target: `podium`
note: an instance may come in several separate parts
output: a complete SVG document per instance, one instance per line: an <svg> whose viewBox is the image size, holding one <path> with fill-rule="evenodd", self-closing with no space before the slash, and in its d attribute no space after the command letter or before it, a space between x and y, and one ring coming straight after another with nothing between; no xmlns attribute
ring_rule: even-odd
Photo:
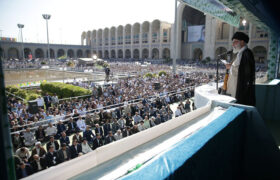
<svg viewBox="0 0 280 180"><path fill-rule="evenodd" d="M218 92L216 89L216 85L215 83L212 83L204 85L195 88L195 101L194 101L196 108L198 108L202 107L206 105L211 101L217 101L225 103L231 103L236 102L236 99L230 96L222 95L218 94Z"/></svg>

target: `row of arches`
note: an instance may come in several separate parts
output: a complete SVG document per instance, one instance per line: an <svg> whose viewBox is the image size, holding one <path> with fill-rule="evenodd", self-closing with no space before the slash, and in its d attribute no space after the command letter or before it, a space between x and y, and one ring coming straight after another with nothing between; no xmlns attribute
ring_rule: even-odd
<svg viewBox="0 0 280 180"><path fill-rule="evenodd" d="M265 63L265 61L267 58L267 49L263 46L256 46L252 49L254 56L255 62L260 63ZM218 55L227 52L227 49L224 47L219 47L218 49L217 47L215 54L215 58L218 58ZM224 58L226 58L225 56Z"/></svg>
<svg viewBox="0 0 280 180"><path fill-rule="evenodd" d="M69 58L75 58L75 57L79 58L86 57L90 58L92 55L90 50L86 50L84 51L80 49L76 50L76 51L72 49L64 50L66 49L58 49L55 53L55 50L54 49L50 49L50 58L58 58L64 56L65 56ZM38 48L34 50L34 52L29 48L24 48L24 54L25 58L28 58L30 54L34 57L32 58L47 58L48 56L48 50L44 51L42 48ZM16 59L20 59L21 55L19 48L11 47L7 50L7 54L5 54L5 51L0 46L0 53L1 57L6 57L9 59L13 58Z"/></svg>
<svg viewBox="0 0 280 180"><path fill-rule="evenodd" d="M100 46L105 45L105 46L110 45L132 44L138 44L141 40L143 44L144 43L148 43L149 39L149 33L151 33L151 40L153 43L161 41L160 40L160 35L162 34L164 36L168 36L169 33L161 33L162 29L165 29L165 31L171 31L171 23L168 27L167 25L161 29L161 21L156 19L157 20L155 20L151 22L145 21L141 24L137 22L132 25L128 24L124 26L120 25L116 27L114 26L110 28L100 29L91 31L83 32L81 38L83 46L84 44L89 45L96 45ZM142 39L139 38L142 37ZM133 43L132 41L133 38Z"/></svg>
<svg viewBox="0 0 280 180"><path fill-rule="evenodd" d="M117 50L108 50L100 51L102 50L97 51L93 51L93 54L98 54L96 55L100 58L108 59L113 58L121 58L130 59L130 58L137 59L141 59L139 58L145 59L149 58L149 50L147 49L143 49L142 52L142 57L140 57L140 53L139 49L134 49L131 53L131 50L130 49L126 49L123 53L123 50L121 49ZM153 59L157 59L164 58L162 59L170 58L170 50L167 48L163 49L162 53L162 57L160 57L159 49L155 48L151 50L151 58Z"/></svg>
<svg viewBox="0 0 280 180"><path fill-rule="evenodd" d="M255 62L260 63L265 63L265 62L267 55L267 51L265 47L263 46L254 46L256 47L252 48L253 54L254 54ZM195 48L193 51L193 59L197 60L201 60L203 57L203 53L202 49L198 48ZM222 54L228 51L225 47L218 47L215 51L215 58L218 59L218 55L221 54ZM226 59L227 57L225 56L223 57L220 58Z"/></svg>

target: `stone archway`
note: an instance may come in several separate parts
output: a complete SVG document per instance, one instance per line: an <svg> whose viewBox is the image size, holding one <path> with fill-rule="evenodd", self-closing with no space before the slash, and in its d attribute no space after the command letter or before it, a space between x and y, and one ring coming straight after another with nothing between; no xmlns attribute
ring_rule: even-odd
<svg viewBox="0 0 280 180"><path fill-rule="evenodd" d="M123 58L123 52L120 48L118 51L118 58Z"/></svg>
<svg viewBox="0 0 280 180"><path fill-rule="evenodd" d="M57 52L57 58L59 58L65 55L65 51L63 49L59 49Z"/></svg>
<svg viewBox="0 0 280 180"><path fill-rule="evenodd" d="M157 48L153 48L155 49L152 49L152 59L159 59L159 50Z"/></svg>
<svg viewBox="0 0 280 180"><path fill-rule="evenodd" d="M80 49L78 50L77 51L77 58L82 58L83 57L83 53L81 49Z"/></svg>
<svg viewBox="0 0 280 180"><path fill-rule="evenodd" d="M116 58L116 55L115 50L111 50L111 58Z"/></svg>
<svg viewBox="0 0 280 180"><path fill-rule="evenodd" d="M133 54L133 58L135 59L139 59L140 55L139 54L139 50L138 49L134 49Z"/></svg>
<svg viewBox="0 0 280 180"><path fill-rule="evenodd" d="M41 48L37 48L35 51L35 58L44 58L44 53L42 49Z"/></svg>
<svg viewBox="0 0 280 180"><path fill-rule="evenodd" d="M98 58L103 58L103 54L101 50L99 50L98 53Z"/></svg>
<svg viewBox="0 0 280 180"><path fill-rule="evenodd" d="M32 55L33 57L31 49L27 48L24 48L24 55L26 59L29 58L30 55Z"/></svg>
<svg viewBox="0 0 280 180"><path fill-rule="evenodd" d="M267 59L267 51L265 47L263 46L257 46L252 49L254 56L256 64L257 63L266 63Z"/></svg>
<svg viewBox="0 0 280 180"><path fill-rule="evenodd" d="M110 51L106 50L104 52L104 57L105 59L109 59L109 52Z"/></svg>
<svg viewBox="0 0 280 180"><path fill-rule="evenodd" d="M55 58L55 51L52 49L50 49L50 58L53 59ZM47 52L46 57L48 57L48 49Z"/></svg>
<svg viewBox="0 0 280 180"><path fill-rule="evenodd" d="M196 60L202 60L203 54L202 50L200 48L196 48L195 50L194 48L193 55L193 59Z"/></svg>
<svg viewBox="0 0 280 180"><path fill-rule="evenodd" d="M142 58L145 59L149 58L149 50L147 49L143 49L142 52Z"/></svg>
<svg viewBox="0 0 280 180"><path fill-rule="evenodd" d="M87 58L91 58L91 54L90 50L86 50L85 53Z"/></svg>
<svg viewBox="0 0 280 180"><path fill-rule="evenodd" d="M74 58L74 51L71 49L70 48L67 52L67 56L70 58Z"/></svg>
<svg viewBox="0 0 280 180"><path fill-rule="evenodd" d="M164 50L163 48L163 59L166 59L170 58L170 49L169 48L165 48Z"/></svg>
<svg viewBox="0 0 280 180"><path fill-rule="evenodd" d="M131 51L128 49L126 49L125 52L125 57L126 59L130 59L131 57Z"/></svg>
<svg viewBox="0 0 280 180"><path fill-rule="evenodd" d="M12 47L8 49L8 58L19 59L19 52L17 48Z"/></svg>

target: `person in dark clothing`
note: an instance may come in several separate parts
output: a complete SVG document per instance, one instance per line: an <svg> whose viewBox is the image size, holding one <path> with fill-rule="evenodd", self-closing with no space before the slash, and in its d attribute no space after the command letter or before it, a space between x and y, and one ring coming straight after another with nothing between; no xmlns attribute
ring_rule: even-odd
<svg viewBox="0 0 280 180"><path fill-rule="evenodd" d="M110 72L110 68L107 66L105 69L105 76L106 74L105 81L109 82L107 81L109 81Z"/></svg>
<svg viewBox="0 0 280 180"><path fill-rule="evenodd" d="M62 143L61 145L61 149L57 152L58 156L58 160L60 164L61 163L67 161L71 159L71 153L69 147L65 144L67 143Z"/></svg>
<svg viewBox="0 0 280 180"><path fill-rule="evenodd" d="M114 141L116 141L115 137L113 135L112 131L109 131L108 134L105 139L105 144L108 144Z"/></svg>
<svg viewBox="0 0 280 180"><path fill-rule="evenodd" d="M17 179L25 178L26 177L34 173L33 172L33 171L31 166L27 164L26 165L23 161L22 163L21 161L20 166L16 171L16 175Z"/></svg>
<svg viewBox="0 0 280 180"><path fill-rule="evenodd" d="M35 173L42 170L46 169L46 162L44 158L40 158L36 153L34 156L33 154L33 160L30 164L32 168L34 173Z"/></svg>
<svg viewBox="0 0 280 180"><path fill-rule="evenodd" d="M66 132L68 136L76 132L77 130L77 126L76 122L73 121L73 117L72 119L71 117L67 125L68 127L67 131Z"/></svg>
<svg viewBox="0 0 280 180"><path fill-rule="evenodd" d="M47 144L46 147L47 145L47 151L48 151L50 146L52 145L53 146L55 151L59 150L59 145L57 141L55 140L53 136L50 136L50 140Z"/></svg>
<svg viewBox="0 0 280 180"><path fill-rule="evenodd" d="M92 149L95 150L95 149L104 145L101 135L97 133L96 136L97 137L93 140L93 144Z"/></svg>
<svg viewBox="0 0 280 180"><path fill-rule="evenodd" d="M251 50L246 46L249 41L249 36L242 32L236 32L232 38L233 53L237 53L236 57L232 63L226 65L226 67L229 71L229 77L227 83L227 89L226 93L231 96L236 98L236 103L254 106L256 101L255 96L255 63L254 56Z"/></svg>
<svg viewBox="0 0 280 180"><path fill-rule="evenodd" d="M77 140L74 140L71 147L70 146L71 159L78 157L79 153L82 153L82 149L81 145L77 143Z"/></svg>
<svg viewBox="0 0 280 180"><path fill-rule="evenodd" d="M45 97L44 95L44 101L46 106L46 110L50 109L48 108L51 107L51 96L47 95L49 94L47 92Z"/></svg>
<svg viewBox="0 0 280 180"><path fill-rule="evenodd" d="M58 155L57 154L54 150L54 146L50 145L48 152L45 157L46 163L48 167L54 166L58 164L59 163L58 159Z"/></svg>
<svg viewBox="0 0 280 180"><path fill-rule="evenodd" d="M87 126L85 131L83 133L83 138L86 138L88 142L88 143L91 147L92 144L94 139L96 138L89 126Z"/></svg>

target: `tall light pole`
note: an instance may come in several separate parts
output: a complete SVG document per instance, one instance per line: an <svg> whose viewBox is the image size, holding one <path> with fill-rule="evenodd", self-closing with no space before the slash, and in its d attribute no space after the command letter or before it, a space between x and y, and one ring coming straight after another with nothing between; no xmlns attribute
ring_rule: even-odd
<svg viewBox="0 0 280 180"><path fill-rule="evenodd" d="M51 15L47 14L44 14L42 15L43 17L46 21L47 36L48 51L47 55L48 53L48 60L50 63L50 54L49 41L48 26L48 20L50 19Z"/></svg>
<svg viewBox="0 0 280 180"><path fill-rule="evenodd" d="M175 0L175 13L174 28L174 37L173 35L174 39L173 52L174 56L173 54L173 68L172 68L174 76L176 73L176 64L177 48L177 42L176 38L177 28L177 0Z"/></svg>
<svg viewBox="0 0 280 180"><path fill-rule="evenodd" d="M21 43L22 51L22 55L23 61L25 59L24 50L23 41L22 28L24 28L24 25L22 24L17 24L18 28L20 29L21 35Z"/></svg>

